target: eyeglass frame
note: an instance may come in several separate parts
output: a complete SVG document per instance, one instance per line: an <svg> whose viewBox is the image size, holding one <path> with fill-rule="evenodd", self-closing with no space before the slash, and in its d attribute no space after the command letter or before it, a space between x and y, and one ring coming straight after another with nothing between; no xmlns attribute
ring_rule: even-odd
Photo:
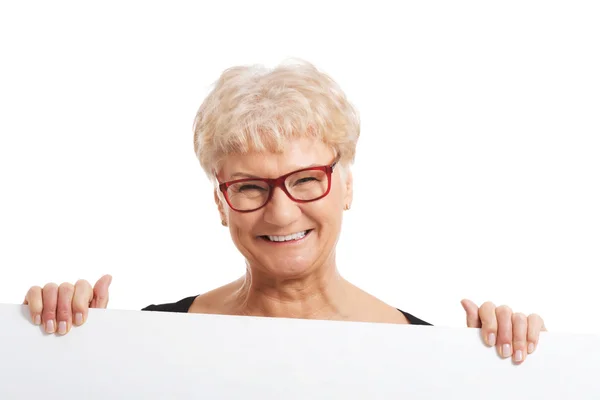
<svg viewBox="0 0 600 400"><path fill-rule="evenodd" d="M297 203L310 203L321 199L327 196L330 192L331 188L332 176L335 167L341 158L338 156L331 164L320 166L316 166L304 168L287 173L277 178L244 178L231 181L222 182L217 179L219 189L223 194L227 203L232 210L241 213L247 213L259 210L266 206L270 201L276 188L281 188L288 198ZM328 181L328 185L324 194L314 199L308 200L301 200L293 198L285 186L285 180L290 176L303 171L321 171L326 174ZM270 188L268 196L264 204L257 208L249 210L240 210L233 207L226 190L232 185L237 183L250 182L252 181L258 181L266 183Z"/></svg>

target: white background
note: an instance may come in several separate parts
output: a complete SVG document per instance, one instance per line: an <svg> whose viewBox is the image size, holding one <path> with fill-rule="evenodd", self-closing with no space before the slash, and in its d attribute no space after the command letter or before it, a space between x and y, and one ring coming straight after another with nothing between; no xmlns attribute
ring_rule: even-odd
<svg viewBox="0 0 600 400"><path fill-rule="evenodd" d="M600 267L600 12L594 2L501 2L491 6L476 2L403 3L351 2L254 2L104 2L94 6L80 2L18 3L0 8L0 303L21 303L29 286L87 278L93 284L104 272L113 274L110 309L139 309L151 303L170 302L214 288L243 274L244 266L217 214L210 186L194 157L191 131L194 114L221 70L239 64L263 63L273 66L288 57L303 57L334 77L359 109L363 123L355 169L355 202L347 217L338 253L340 271L350 280L380 298L439 326L465 326L461 298L509 304L516 311L541 313L550 331L599 332L597 274Z"/></svg>

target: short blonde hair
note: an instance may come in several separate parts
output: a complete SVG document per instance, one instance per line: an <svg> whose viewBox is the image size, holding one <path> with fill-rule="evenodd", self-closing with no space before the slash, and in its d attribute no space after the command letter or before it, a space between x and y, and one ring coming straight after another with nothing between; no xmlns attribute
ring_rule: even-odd
<svg viewBox="0 0 600 400"><path fill-rule="evenodd" d="M194 123L194 149L203 169L210 178L214 178L214 171L220 168L223 157L231 153L240 154L254 151L281 152L286 139L310 135L330 146L340 158L340 164L347 166L354 161L357 142L360 134L360 121L358 113L335 81L311 64L302 60L289 60L270 70L262 66L236 66L224 71L198 110Z"/></svg>

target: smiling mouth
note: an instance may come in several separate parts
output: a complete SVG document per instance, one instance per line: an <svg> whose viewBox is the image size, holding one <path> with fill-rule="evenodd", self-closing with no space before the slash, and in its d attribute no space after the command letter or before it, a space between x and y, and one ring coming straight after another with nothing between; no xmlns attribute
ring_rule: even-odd
<svg viewBox="0 0 600 400"><path fill-rule="evenodd" d="M265 241L277 243L294 242L304 239L312 230L312 229L307 230L288 235L283 236L263 235L259 237Z"/></svg>

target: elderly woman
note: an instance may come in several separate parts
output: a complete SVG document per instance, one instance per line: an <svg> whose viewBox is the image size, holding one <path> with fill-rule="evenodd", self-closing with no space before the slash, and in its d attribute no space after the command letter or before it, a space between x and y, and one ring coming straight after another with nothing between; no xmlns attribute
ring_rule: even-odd
<svg viewBox="0 0 600 400"><path fill-rule="evenodd" d="M194 147L201 166L214 185L214 200L223 225L228 228L233 242L246 260L245 271L239 279L203 294L184 298L174 303L147 306L144 310L153 311L356 321L381 323L431 325L407 312L387 304L348 281L341 275L336 262L336 249L344 213L351 208L353 195L352 165L360 132L359 118L342 91L330 77L306 62L296 62L268 70L258 67L235 67L225 71L199 109L194 123ZM93 287L86 281L32 287L24 298L35 324L43 324L48 333L66 334L73 326L85 323L89 307L106 308L108 301L108 290L112 277L106 274ZM479 307L469 300L463 300L468 326L480 328L486 345L495 346L500 355L521 363L536 348L541 330L545 330L542 319L536 315L515 314L506 306L496 308L490 301Z"/></svg>

